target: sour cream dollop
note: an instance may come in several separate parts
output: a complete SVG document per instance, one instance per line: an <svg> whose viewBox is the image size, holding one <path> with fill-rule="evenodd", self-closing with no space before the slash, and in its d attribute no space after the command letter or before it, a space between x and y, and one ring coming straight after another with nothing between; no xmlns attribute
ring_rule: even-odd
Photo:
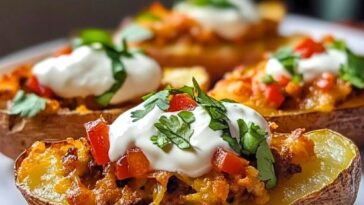
<svg viewBox="0 0 364 205"><path fill-rule="evenodd" d="M347 64L347 54L341 51L334 49L329 49L324 53L315 54L311 57L306 59L302 59L298 60L298 65L297 69L298 73L302 74L305 82L313 80L321 74L325 72L329 72L338 76L341 65ZM284 67L276 58L270 58L267 63L265 68L268 75L272 75L276 79L280 77L280 76L284 76L291 77L291 75Z"/></svg>
<svg viewBox="0 0 364 205"><path fill-rule="evenodd" d="M98 96L110 89L115 82L112 71L112 63L110 59L103 50L94 48L89 46L82 46L75 49L71 54L62 56L49 58L36 64L32 71L42 85L51 88L54 93L63 98L84 97L91 95ZM116 93L111 100L111 104L121 103L135 98L157 89L160 84L162 76L161 68L155 61L144 55L139 53L133 53L132 57L121 57L127 73L127 77L123 85Z"/></svg>
<svg viewBox="0 0 364 205"><path fill-rule="evenodd" d="M215 131L208 127L211 119L209 115L202 107L198 106L192 112L196 120L190 125L194 132L190 139L190 143L194 149L189 151L183 150L174 145L166 152L157 146L153 144L150 137L157 134L157 130L153 125L162 116L176 115L179 112L167 112L160 110L157 106L143 118L135 122L132 122L131 113L132 111L143 109L143 103L119 116L110 126L109 137L110 143L109 156L112 161L116 161L125 154L128 148L139 147L143 152L149 161L150 165L153 170L161 170L181 173L191 177L197 177L207 173L212 167L211 160L215 151L219 147L232 151L228 144L221 137L221 131ZM227 110L227 116L230 120L229 127L232 136L239 139L239 128L237 122L238 119L243 119L247 122L254 122L269 133L269 128L267 123L262 116L252 109L244 105L233 103L223 103Z"/></svg>
<svg viewBox="0 0 364 205"><path fill-rule="evenodd" d="M259 21L260 17L256 7L252 1L248 0L227 0L237 8L221 8L210 6L199 6L193 5L187 2L178 3L175 10L184 14L194 19L203 26L210 29L215 32L222 37L228 39L233 39L238 37L245 31L248 24Z"/></svg>

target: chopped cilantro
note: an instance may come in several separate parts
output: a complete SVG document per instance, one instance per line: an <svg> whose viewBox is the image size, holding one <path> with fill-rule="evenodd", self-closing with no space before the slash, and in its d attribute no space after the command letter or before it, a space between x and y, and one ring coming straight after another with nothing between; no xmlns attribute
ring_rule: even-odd
<svg viewBox="0 0 364 205"><path fill-rule="evenodd" d="M271 84L275 82L274 77L273 79L272 75L266 75L262 78L262 82L265 84Z"/></svg>
<svg viewBox="0 0 364 205"><path fill-rule="evenodd" d="M259 170L259 179L266 182L266 187L269 189L274 187L277 183L277 179L275 173L274 167L273 165L275 162L274 158L268 144L264 139L259 145L256 152L257 166L258 171Z"/></svg>
<svg viewBox="0 0 364 205"><path fill-rule="evenodd" d="M34 94L25 94L24 90L19 90L21 91L18 91L12 103L10 111L11 111L11 114L18 114L23 117L33 117L41 111L45 109L46 105L46 100Z"/></svg>
<svg viewBox="0 0 364 205"><path fill-rule="evenodd" d="M169 88L163 91L147 95L143 99L146 101L143 110L139 110L132 112L133 121L139 120L151 111L156 105L162 110L167 110L169 106L169 95L175 93L186 93L192 97L209 115L211 119L209 125L212 130L221 131L221 138L238 154L249 157L255 155L257 162L257 167L260 179L266 183L267 188L271 188L275 186L277 180L275 175L274 166L274 159L266 140L268 134L265 130L255 123L246 123L242 118L237 121L239 129L239 138L232 137L229 127L229 120L227 116L227 111L223 103L205 94L200 88L196 80L193 79L194 88L185 86L185 87L178 89ZM162 116L157 123L153 124L158 129L158 133L150 138L153 143L164 150L170 145L175 144L181 149L190 149L191 145L189 141L193 131L189 125L196 120L192 112L186 111L182 111L175 115L171 115L170 117Z"/></svg>
<svg viewBox="0 0 364 205"><path fill-rule="evenodd" d="M135 122L139 120L145 116L151 111L152 111L155 106L157 106L162 110L167 110L169 106L169 96L171 91L169 90L162 90L164 91L160 91L152 95L147 95L147 97L144 104L144 109L140 110L133 111L131 114L132 119L133 117L133 122Z"/></svg>
<svg viewBox="0 0 364 205"><path fill-rule="evenodd" d="M156 145L162 149L165 149L169 144L174 144L178 147L183 150L192 148L192 147L189 141L191 136L193 135L193 129L191 129L190 124L195 121L195 119L192 112L187 111L183 111L177 115L172 115L168 117L164 116L160 117L158 122L154 124L158 131L157 135L151 136L151 141Z"/></svg>
<svg viewBox="0 0 364 205"><path fill-rule="evenodd" d="M274 164L274 159L271 151L267 143L266 139L267 135L266 131L259 126L253 123L246 124L246 123L242 118L237 121L239 127L240 141L242 152L246 155L251 155L255 154L257 161L257 168L259 172L259 176L261 180L266 182L267 188L273 188L276 184L277 178L276 180L275 172L273 164Z"/></svg>
<svg viewBox="0 0 364 205"><path fill-rule="evenodd" d="M139 13L135 18L135 19L137 22L144 21L151 21L151 22L155 21L159 21L161 20L160 17L151 12L147 11L146 11Z"/></svg>
<svg viewBox="0 0 364 205"><path fill-rule="evenodd" d="M153 38L154 34L149 30L135 23L133 23L123 28L119 35L120 39L125 39L130 42L138 42L146 40Z"/></svg>
<svg viewBox="0 0 364 205"><path fill-rule="evenodd" d="M124 65L120 59L120 54L111 49L107 48L105 48L106 53L109 58L111 59L112 63L112 70L113 76L116 82L114 83L110 89L103 94L99 96L96 97L96 101L102 106L107 106L110 102L115 93L117 92L124 82L127 76Z"/></svg>
<svg viewBox="0 0 364 205"><path fill-rule="evenodd" d="M124 64L122 63L121 56L128 57L132 57L128 50L125 39L123 42L123 47L119 49L113 44L111 36L109 32L99 29L87 29L79 32L79 37L74 40L73 46L77 47L85 45L92 45L96 44L101 45L101 48L104 49L108 57L110 58L112 67L112 71L115 82L111 87L111 88L101 95L96 97L96 101L102 106L104 107L108 105L115 94L123 84L127 76L126 70Z"/></svg>
<svg viewBox="0 0 364 205"><path fill-rule="evenodd" d="M341 65L340 72L340 78L350 83L355 87L360 89L364 89L364 57L356 55L349 49L344 41L338 40L328 47L332 48L345 52L347 55L348 62L344 65Z"/></svg>
<svg viewBox="0 0 364 205"><path fill-rule="evenodd" d="M211 6L219 8L235 8L237 7L228 0L188 0L188 2L194 5L199 6Z"/></svg>
<svg viewBox="0 0 364 205"><path fill-rule="evenodd" d="M283 66L293 77L297 76L301 76L301 74L297 72L298 61L300 58L300 56L295 54L294 53L292 49L287 47L286 48L282 48L277 51L273 56L275 58L280 62Z"/></svg>

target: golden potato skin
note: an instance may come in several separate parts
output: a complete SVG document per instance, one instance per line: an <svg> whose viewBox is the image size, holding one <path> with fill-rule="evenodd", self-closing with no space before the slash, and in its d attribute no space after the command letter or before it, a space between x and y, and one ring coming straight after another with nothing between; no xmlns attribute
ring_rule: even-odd
<svg viewBox="0 0 364 205"><path fill-rule="evenodd" d="M313 112L305 111L285 112L264 116L268 121L274 122L279 125L277 129L278 132L285 132L299 128L305 128L307 131L325 128L331 129L340 133L344 135L354 141L356 145L360 147L364 146L364 105L359 107L342 108L329 112Z"/></svg>
<svg viewBox="0 0 364 205"><path fill-rule="evenodd" d="M350 167L342 172L334 182L328 185L323 189L317 192L311 194L305 197L294 202L293 205L343 205L354 204L359 189L361 174L360 158L360 154L357 154Z"/></svg>
<svg viewBox="0 0 364 205"><path fill-rule="evenodd" d="M85 133L83 125L85 123L96 119L102 116L109 123L113 122L121 113L125 111L128 107L125 107L120 109L113 109L102 111L89 111L85 113L81 113L74 111L65 111L53 114L40 114L32 118L25 118L15 115L10 115L8 111L0 110L0 152L13 159L14 159L23 151L30 146L36 141L40 140L49 139L62 140L72 136L77 138L81 137L85 137Z"/></svg>
<svg viewBox="0 0 364 205"><path fill-rule="evenodd" d="M344 139L346 140L355 147L355 156L348 167L340 173L336 179L332 183L328 184L322 189L316 192L312 193L294 201L291 205L343 205L354 204L357 194L359 187L361 176L361 161L359 151L357 147L349 140L351 139ZM51 205L53 204L43 200L35 197L30 194L30 192L23 187L17 184L17 188L19 189L30 205ZM20 166L22 162L27 156L28 152L26 150L16 159L14 167L15 179L16 182L17 176L17 171ZM318 132L327 132L335 134L341 137L341 135L330 130L325 129L323 130L318 130ZM62 141L50 141L46 142L46 146L48 146L52 143L62 143L66 141L64 140Z"/></svg>

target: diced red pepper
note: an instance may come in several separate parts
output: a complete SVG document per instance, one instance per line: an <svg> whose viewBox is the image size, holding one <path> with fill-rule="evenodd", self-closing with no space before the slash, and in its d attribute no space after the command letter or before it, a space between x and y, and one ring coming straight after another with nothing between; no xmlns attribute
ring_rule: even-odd
<svg viewBox="0 0 364 205"><path fill-rule="evenodd" d="M31 76L33 77L29 78L26 84L26 86L32 90L35 93L43 97L45 97L50 98L54 96L54 95L53 91L49 88L45 86L41 85L40 84L38 80L35 76Z"/></svg>
<svg viewBox="0 0 364 205"><path fill-rule="evenodd" d="M141 150L142 149L136 148L132 148L127 151L127 159L128 163L129 173L131 173L133 177L142 177L146 175L150 170L149 161Z"/></svg>
<svg viewBox="0 0 364 205"><path fill-rule="evenodd" d="M279 85L283 86L283 87L287 85L290 81L291 79L288 77L284 75L280 75L277 80Z"/></svg>
<svg viewBox="0 0 364 205"><path fill-rule="evenodd" d="M89 122L84 125L85 127L88 139L91 146L91 150L93 157L95 160L96 164L100 165L104 165L110 162L109 156L108 153L110 145L109 142L109 127L107 123L104 119L101 118L94 121Z"/></svg>
<svg viewBox="0 0 364 205"><path fill-rule="evenodd" d="M282 93L281 88L278 84L270 84L269 86L268 84L265 90L265 97L267 104L275 108L277 108L281 106L285 99L285 98Z"/></svg>
<svg viewBox="0 0 364 205"><path fill-rule="evenodd" d="M320 43L316 42L312 39L311 38L307 38L301 42L295 49L295 52L301 54L302 57L305 58L310 58L313 54L317 53L321 53L325 52L325 47Z"/></svg>
<svg viewBox="0 0 364 205"><path fill-rule="evenodd" d="M125 155L119 160L118 161L116 165L116 177L120 180L121 180L133 177L145 177L150 170L150 165L148 160L142 151L138 148L132 148L128 150L126 155Z"/></svg>
<svg viewBox="0 0 364 205"><path fill-rule="evenodd" d="M231 152L228 152L220 148L215 152L212 162L213 165L218 171L227 173L233 175L237 175L242 174L240 175L245 175L245 170L249 163L248 161Z"/></svg>
<svg viewBox="0 0 364 205"><path fill-rule="evenodd" d="M117 179L121 180L126 179L132 177L132 175L129 171L127 158L126 155L119 159L116 165L116 170L115 168L116 173L115 174L117 178Z"/></svg>
<svg viewBox="0 0 364 205"><path fill-rule="evenodd" d="M63 55L69 55L72 51L72 50L71 46L66 46L62 48L61 48L54 52L53 56L56 57Z"/></svg>
<svg viewBox="0 0 364 205"><path fill-rule="evenodd" d="M184 94L177 94L173 96L172 97L169 107L168 112L173 112L178 111L185 110L189 111L194 110L197 105L197 104L188 94L182 93Z"/></svg>
<svg viewBox="0 0 364 205"><path fill-rule="evenodd" d="M326 92L331 90L334 86L335 84L336 78L333 74L329 73L323 73L321 77L315 82L316 86L320 88L322 90Z"/></svg>

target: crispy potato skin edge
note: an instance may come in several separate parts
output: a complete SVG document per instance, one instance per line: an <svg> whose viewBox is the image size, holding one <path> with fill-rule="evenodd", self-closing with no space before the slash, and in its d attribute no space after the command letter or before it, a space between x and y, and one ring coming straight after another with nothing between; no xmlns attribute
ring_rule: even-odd
<svg viewBox="0 0 364 205"><path fill-rule="evenodd" d="M345 205L354 204L358 193L361 177L362 170L361 161L361 156L359 151L357 147L355 147L356 157L352 161L350 166L346 169L341 172L338 176L332 183L327 185L322 189L295 201L292 205Z"/></svg>
<svg viewBox="0 0 364 205"><path fill-rule="evenodd" d="M13 159L14 159L23 151L32 145L36 141L48 139L62 140L71 137L79 138L81 137L85 137L86 134L84 130L83 124L89 121L95 120L101 116L109 123L113 122L121 113L128 109L128 107L120 109L113 109L101 111L91 111L86 113L70 112L62 112L55 114L41 114L31 118L25 118L14 115L10 115L8 111L0 110L0 152Z"/></svg>
<svg viewBox="0 0 364 205"><path fill-rule="evenodd" d="M344 108L332 111L333 112L286 112L275 114L268 116L264 116L267 120L273 122L277 123L278 127L276 132L281 132L285 133L300 128L304 128L308 131L320 129L325 128L333 130L342 134L353 141L359 147L364 147L364 106L359 106L361 107Z"/></svg>

